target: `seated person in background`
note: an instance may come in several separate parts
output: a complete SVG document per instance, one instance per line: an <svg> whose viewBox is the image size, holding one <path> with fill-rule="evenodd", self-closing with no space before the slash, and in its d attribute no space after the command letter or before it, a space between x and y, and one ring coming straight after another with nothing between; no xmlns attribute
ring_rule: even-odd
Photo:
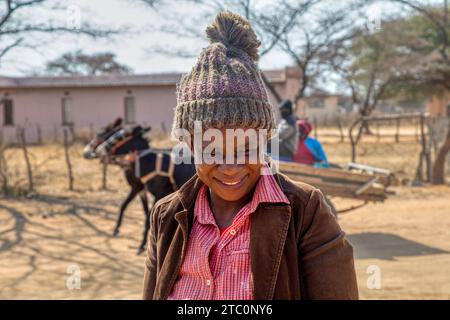
<svg viewBox="0 0 450 320"><path fill-rule="evenodd" d="M284 161L292 161L295 154L298 141L298 131L296 122L296 118L293 112L293 108L291 100L284 100L279 104L279 109L281 117L281 120L278 126L279 150L279 160Z"/></svg>
<svg viewBox="0 0 450 320"><path fill-rule="evenodd" d="M329 164L326 155L320 142L316 139L309 136L309 135L312 130L312 126L308 121L304 120L298 120L297 123L299 134L299 139L298 143L297 150L294 156L294 161L298 163L309 165L316 167L328 168Z"/></svg>

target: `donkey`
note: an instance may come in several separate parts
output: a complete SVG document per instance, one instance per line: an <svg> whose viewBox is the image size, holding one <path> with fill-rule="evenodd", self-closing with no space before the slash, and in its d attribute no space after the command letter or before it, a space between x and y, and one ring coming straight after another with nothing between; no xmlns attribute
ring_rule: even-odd
<svg viewBox="0 0 450 320"><path fill-rule="evenodd" d="M146 130L138 126L131 130L124 128L117 131L95 149L97 155L113 159L118 159L122 166L126 168L130 179L137 184L137 180L142 185L141 198L145 195L145 190L152 194L155 202L176 190L194 175L195 171L195 164L175 164L172 160L170 150L164 149L156 150L149 148L147 140L143 138L142 133ZM146 242L151 220L150 213L148 206L143 203L145 215L145 226L142 240L137 253L141 254L145 249ZM121 207L114 234L118 234L122 222L124 211ZM127 204L132 200L133 186L132 190L124 203L130 198Z"/></svg>
<svg viewBox="0 0 450 320"><path fill-rule="evenodd" d="M131 188L129 193L120 206L118 220L113 232L113 236L118 236L119 234L123 216L126 209L133 199L139 194L144 212L147 212L149 209L147 196L145 192L145 185L135 176L134 167L125 161L118 161L118 159L111 157L107 157L109 150L104 146L100 148L109 138L123 129L122 124L122 119L118 117L115 121L99 131L96 136L88 143L84 149L83 155L85 159L92 159L101 158L102 162L107 161L112 164L119 165L123 170L126 181ZM139 139L139 143L135 145L137 149L135 150L145 150L149 149L149 142L142 137L142 133L149 131L152 128L146 128L144 129L139 126L128 130L132 136L134 133ZM101 152L99 151L103 148L106 148ZM112 145L110 141L108 145Z"/></svg>
<svg viewBox="0 0 450 320"><path fill-rule="evenodd" d="M193 160L188 164L175 164L172 158L171 151L167 149L160 149L142 148L145 140L139 132L139 126L132 130L133 134L126 134L126 129L120 130L111 136L102 144L97 149L100 154L107 152L109 157L122 157L123 161L134 171L134 179L139 179L145 186L146 191L152 194L154 198L154 203L173 192L174 192L192 177L196 172ZM147 207L145 211L146 218L142 240L137 253L141 254L145 249L151 219L150 212ZM116 229L120 228L121 223L123 216L123 211L118 218Z"/></svg>

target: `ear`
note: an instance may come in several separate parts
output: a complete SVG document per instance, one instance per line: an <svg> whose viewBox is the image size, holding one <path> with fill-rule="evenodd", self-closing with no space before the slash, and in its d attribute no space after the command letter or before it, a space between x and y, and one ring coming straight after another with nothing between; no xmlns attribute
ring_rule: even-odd
<svg viewBox="0 0 450 320"><path fill-rule="evenodd" d="M114 121L113 127L116 127L121 125L123 121L124 120L120 117L118 118Z"/></svg>

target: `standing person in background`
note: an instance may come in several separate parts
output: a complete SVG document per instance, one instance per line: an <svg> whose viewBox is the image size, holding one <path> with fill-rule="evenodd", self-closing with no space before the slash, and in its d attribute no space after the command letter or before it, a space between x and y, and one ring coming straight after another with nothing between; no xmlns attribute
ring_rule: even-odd
<svg viewBox="0 0 450 320"><path fill-rule="evenodd" d="M294 155L295 155L298 142L298 131L296 123L296 118L293 113L292 101L288 100L284 100L279 104L279 109L281 117L281 120L278 126L279 150L279 160L284 161L293 161Z"/></svg>
<svg viewBox="0 0 450 320"><path fill-rule="evenodd" d="M321 144L318 140L314 138L309 136L309 135L312 130L312 125L308 121L304 120L298 120L297 123L299 135L299 138L296 152L294 157L294 161L303 164L310 165L316 167L328 168L329 164L325 153Z"/></svg>

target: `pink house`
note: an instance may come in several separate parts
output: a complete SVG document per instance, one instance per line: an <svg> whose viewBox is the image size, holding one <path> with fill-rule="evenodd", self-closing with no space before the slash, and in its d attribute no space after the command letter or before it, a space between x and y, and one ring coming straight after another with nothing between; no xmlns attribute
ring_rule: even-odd
<svg viewBox="0 0 450 320"><path fill-rule="evenodd" d="M119 117L123 117L126 123L136 123L150 125L154 128L165 128L169 130L172 122L173 112L176 102L176 84L182 75L178 73L166 74L130 75L96 76L52 77L0 77L0 133L6 141L16 142L17 130L18 125L25 128L27 140L32 143L37 141L40 137L44 140L61 138L63 126L73 126L76 132L96 130ZM288 67L284 69L267 71L263 72L282 98L292 98L298 89L300 80L298 70L294 67ZM275 109L277 104L275 99L270 95Z"/></svg>

